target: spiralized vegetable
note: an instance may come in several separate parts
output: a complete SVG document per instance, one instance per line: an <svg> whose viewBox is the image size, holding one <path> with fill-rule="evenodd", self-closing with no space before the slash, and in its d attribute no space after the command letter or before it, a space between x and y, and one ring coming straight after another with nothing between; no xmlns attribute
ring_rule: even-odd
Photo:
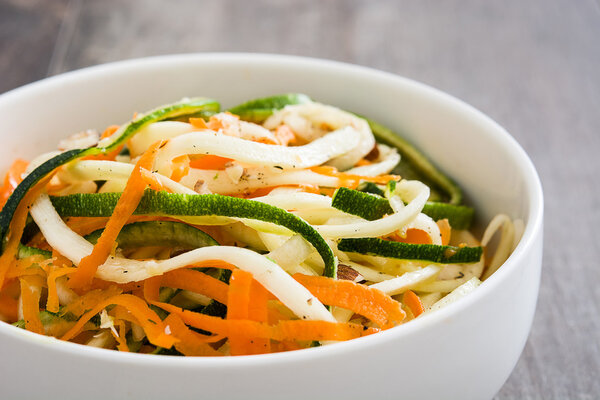
<svg viewBox="0 0 600 400"><path fill-rule="evenodd" d="M431 217L423 212L432 190L422 181L403 179L398 150L376 142L368 121L333 106L312 102L304 95L287 95L253 101L234 108L238 114L217 111L216 102L204 99L186 105L186 100L156 109L120 126L111 126L101 135L89 130L61 141L59 150L43 154L31 161L17 160L9 170L0 193L5 204L17 191L23 200L0 214L6 240L0 263L0 319L30 331L90 346L129 352L197 356L246 355L295 350L364 336L411 321L466 296L503 264L519 241L523 223L500 214L491 221L480 242L469 231L454 229L446 218ZM51 173L37 176L66 151L97 144L111 149L57 162ZM374 196L384 213L365 220L364 192ZM346 188L343 211L333 201L339 188ZM400 244L394 247L377 248L371 237ZM20 183L28 174L36 175L36 186ZM363 239L372 241L374 248L351 247ZM416 149L411 149L412 158L421 156ZM179 195L157 196L156 191ZM453 186L453 199L461 191ZM448 205L441 212L453 212Z"/></svg>

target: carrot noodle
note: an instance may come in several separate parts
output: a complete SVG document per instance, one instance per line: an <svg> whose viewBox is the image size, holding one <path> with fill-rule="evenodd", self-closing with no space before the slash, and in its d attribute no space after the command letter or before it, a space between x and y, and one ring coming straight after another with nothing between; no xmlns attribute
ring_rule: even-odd
<svg viewBox="0 0 600 400"><path fill-rule="evenodd" d="M57 289L56 284L56 279L63 276L73 273L75 270L75 268L69 267L63 267L55 270L48 274L47 281L48 293L46 307L47 310L55 313L59 311L59 302Z"/></svg>
<svg viewBox="0 0 600 400"><path fill-rule="evenodd" d="M296 274L292 276L325 304L346 308L356 313L364 316L370 319L384 329L392 327L400 323L406 316L399 303L384 293L376 289L372 289L365 285L361 285L347 280L335 280L330 278Z"/></svg>
<svg viewBox="0 0 600 400"><path fill-rule="evenodd" d="M250 298L250 291L252 284L252 274L242 270L237 269L233 271L230 281L228 296L227 320L247 320L249 316L248 313ZM250 353L249 345L250 339L245 337L244 333L238 332L230 332L229 339L231 355L245 355Z"/></svg>
<svg viewBox="0 0 600 400"><path fill-rule="evenodd" d="M22 180L22 176L30 162L22 159L18 159L13 162L6 175L2 186L0 189L0 209L2 208L14 190Z"/></svg>
<svg viewBox="0 0 600 400"><path fill-rule="evenodd" d="M0 318L3 317L9 321L16 321L18 318L18 301L5 293L0 293Z"/></svg>
<svg viewBox="0 0 600 400"><path fill-rule="evenodd" d="M170 314L164 321L165 324L169 329L174 337L176 337L179 341L175 343L175 348L183 354L187 356L222 356L223 354L215 350L205 341L204 336L193 331L187 327L180 317L175 314Z"/></svg>
<svg viewBox="0 0 600 400"><path fill-rule="evenodd" d="M157 346L169 348L176 342L175 338L165 332L165 326L156 313L150 309L146 303L138 297L127 294L121 294L109 298L99 303L90 311L84 314L73 327L60 338L63 340L68 340L76 336L81 330L84 324L106 307L113 304L120 305L126 308L137 318L151 343Z"/></svg>
<svg viewBox="0 0 600 400"><path fill-rule="evenodd" d="M23 316L27 330L41 334L45 332L39 316L39 304L41 292L41 288L37 285L32 277L27 276L20 278L22 306L23 310Z"/></svg>
<svg viewBox="0 0 600 400"><path fill-rule="evenodd" d="M15 262L19 243L25 227L29 209L34 200L36 199L43 190L46 184L52 177L48 176L36 184L24 197L19 204L15 212L9 228L8 236L8 240L4 245L4 250L0 258L0 289L3 287L6 274L9 269Z"/></svg>
<svg viewBox="0 0 600 400"><path fill-rule="evenodd" d="M394 175L383 175L374 177L350 174L347 174L342 172L338 172L336 168L327 166L311 167L311 171L319 174L338 178L340 183L338 187L356 188L363 181L382 184L386 184L390 181L396 181L400 179L400 176Z"/></svg>
<svg viewBox="0 0 600 400"><path fill-rule="evenodd" d="M407 290L403 295L402 302L408 306L415 317L417 317L425 311L424 307L418 295L416 295L412 290Z"/></svg>
<svg viewBox="0 0 600 400"><path fill-rule="evenodd" d="M175 181L178 182L186 175L189 173L190 164L190 160L188 155L184 155L182 156L176 157L171 161L172 167L172 173L170 178Z"/></svg>
<svg viewBox="0 0 600 400"><path fill-rule="evenodd" d="M228 304L228 295L229 286L225 283L204 273L189 269L178 269L164 274L162 282L164 286L186 290L205 295L223 304Z"/></svg>
<svg viewBox="0 0 600 400"><path fill-rule="evenodd" d="M210 155L206 155L199 158L194 158L190 160L189 165L192 168L198 169L219 170L224 170L227 164L231 162L233 159L218 156Z"/></svg>

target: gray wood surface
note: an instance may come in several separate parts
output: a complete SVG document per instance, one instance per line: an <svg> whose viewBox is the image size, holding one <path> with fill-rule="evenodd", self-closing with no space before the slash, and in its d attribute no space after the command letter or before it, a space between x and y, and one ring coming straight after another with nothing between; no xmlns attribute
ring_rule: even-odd
<svg viewBox="0 0 600 400"><path fill-rule="evenodd" d="M55 74L95 64L129 58L181 52L239 51L293 54L325 58L365 65L413 78L453 94L485 112L510 131L531 156L542 178L546 201L544 269L537 313L528 343L518 365L495 399L600 399L600 288L599 246L600 192L597 175L600 167L600 4L595 0L424 1L346 1L340 0L282 1L272 0L250 1L70 0L0 0L0 92Z"/></svg>

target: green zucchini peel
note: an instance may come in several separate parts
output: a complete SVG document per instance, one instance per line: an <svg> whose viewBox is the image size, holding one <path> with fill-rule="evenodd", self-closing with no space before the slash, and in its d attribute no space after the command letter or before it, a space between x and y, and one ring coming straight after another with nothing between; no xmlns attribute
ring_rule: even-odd
<svg viewBox="0 0 600 400"><path fill-rule="evenodd" d="M349 238L347 239L341 239L338 244L338 249L342 251L391 258L407 260L415 260L428 261L441 264L458 263L471 263L478 262L481 258L483 251L483 247L461 247L425 244L414 244L390 241L377 238Z"/></svg>
<svg viewBox="0 0 600 400"><path fill-rule="evenodd" d="M145 221L131 223L124 226L119 233L116 240L119 248L136 248L148 246L154 246L177 247L187 249L193 249L208 246L215 246L219 244L210 236L199 229L184 223L169 221ZM99 229L85 236L85 239L95 245L104 230Z"/></svg>
<svg viewBox="0 0 600 400"><path fill-rule="evenodd" d="M134 214L141 215L182 216L220 216L252 219L271 223L285 227L289 230L299 234L317 250L325 264L324 275L330 277L336 277L337 264L335 257L327 243L312 226L300 218L280 208L251 200L215 194L196 195L186 194L176 194L146 190ZM98 193L96 194L74 194L66 196L50 197L57 212L64 217L70 216L89 217L105 217L110 216L122 193Z"/></svg>
<svg viewBox="0 0 600 400"><path fill-rule="evenodd" d="M308 96L298 93L290 93L262 98L254 99L238 105L227 110L228 111L239 116L243 120L256 123L262 123L276 111L283 108L288 105L292 105L308 103L312 101Z"/></svg>

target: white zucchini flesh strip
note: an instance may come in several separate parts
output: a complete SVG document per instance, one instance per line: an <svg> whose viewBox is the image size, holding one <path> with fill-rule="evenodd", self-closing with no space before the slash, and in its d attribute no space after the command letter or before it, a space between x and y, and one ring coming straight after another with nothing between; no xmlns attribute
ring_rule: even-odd
<svg viewBox="0 0 600 400"><path fill-rule="evenodd" d="M370 285L370 288L378 289L391 296L400 294L420 283L424 282L433 278L439 273L441 267L430 265L420 270L409 272L395 278Z"/></svg>
<svg viewBox="0 0 600 400"><path fill-rule="evenodd" d="M474 291L481 283L479 279L475 277L471 278L471 279L455 289L450 293L432 305L428 312L432 312L440 309L464 297Z"/></svg>
<svg viewBox="0 0 600 400"><path fill-rule="evenodd" d="M91 181L96 180L115 180L126 181L130 176L134 168L134 164L113 161L97 160L83 160L71 163L60 173L60 179L67 182ZM192 194L197 194L195 191L165 176L155 172L148 172L158 179L160 183L168 189L175 193Z"/></svg>
<svg viewBox="0 0 600 400"><path fill-rule="evenodd" d="M330 197L312 193L306 193L298 192L296 193L273 195L270 194L266 196L257 197L252 200L271 205L288 210L311 210L313 209L332 208L332 201Z"/></svg>
<svg viewBox="0 0 600 400"><path fill-rule="evenodd" d="M501 236L495 251L482 278L484 280L490 276L506 261L513 249L513 245L515 236L515 229L512 220L506 215L500 214L495 216L489 224L485 231L481 242L483 246L487 246L497 231L500 231Z"/></svg>
<svg viewBox="0 0 600 400"><path fill-rule="evenodd" d="M450 266L450 265L445 266L444 269L459 269L463 276L459 278L451 279L443 279L446 274L445 271L441 271L437 280L430 282L425 282L417 285L415 289L422 292L430 292L428 293L438 292L447 293L452 291L474 277L478 278L482 277L485 261L483 256L480 261L476 263Z"/></svg>
<svg viewBox="0 0 600 400"><path fill-rule="evenodd" d="M195 127L188 123L175 121L159 121L145 126L129 140L128 145L132 158L141 154L149 148L154 143L160 140L169 139L191 132L198 131Z"/></svg>
<svg viewBox="0 0 600 400"><path fill-rule="evenodd" d="M134 164L113 161L97 160L79 160L67 164L57 175L63 182L74 182L94 180L128 179L134 168Z"/></svg>
<svg viewBox="0 0 600 400"><path fill-rule="evenodd" d="M278 166L284 169L293 169L307 168L320 165L337 156L344 154L356 147L360 139L361 134L351 127L346 127L330 133L306 145L290 147L264 144L226 135L209 130L185 134L172 139L163 147L156 160L159 173L168 174L171 160L177 156L188 155L214 155L234 159L239 162L273 167Z"/></svg>
<svg viewBox="0 0 600 400"><path fill-rule="evenodd" d="M424 308L427 312L431 307L432 305L441 299L443 295L442 293L436 292L437 293L422 294L419 296L423 305Z"/></svg>
<svg viewBox="0 0 600 400"><path fill-rule="evenodd" d="M112 335L109 330L102 330L85 343L86 346L90 346L100 348L108 348L112 346L115 341L114 337Z"/></svg>
<svg viewBox="0 0 600 400"><path fill-rule="evenodd" d="M23 179L30 173L35 169L45 162L57 156L63 152L60 151L53 151L45 153L44 153L38 156L31 161L27 167L24 174L22 176Z"/></svg>
<svg viewBox="0 0 600 400"><path fill-rule="evenodd" d="M338 322L343 323L347 323L351 319L354 314L355 313L351 310L339 307L333 307L332 313Z"/></svg>
<svg viewBox="0 0 600 400"><path fill-rule="evenodd" d="M407 205L397 212L381 219L373 221L363 221L339 225L318 225L313 227L322 235L331 238L350 238L379 237L393 232L402 228L409 223L419 214L426 202L429 196L429 188L421 182L415 181L401 181L397 186L396 191L401 197L406 198L410 201ZM398 195L396 193L392 198Z"/></svg>
<svg viewBox="0 0 600 400"><path fill-rule="evenodd" d="M390 173L398 164L401 158L396 149L391 148L381 144L377 145L381 153L378 161L372 164L356 167L344 172L351 174L365 176L376 176Z"/></svg>
<svg viewBox="0 0 600 400"><path fill-rule="evenodd" d="M127 180L123 179L110 179L112 180L108 180L98 189L98 193L104 193L123 192L126 186L127 182Z"/></svg>
<svg viewBox="0 0 600 400"><path fill-rule="evenodd" d="M213 170L204 170L191 168L187 175L182 178L180 183L191 188L199 181L203 181L212 192L222 194L237 194L246 192L261 188L268 187L286 185L304 185L308 184L326 187L337 187L339 184L339 178L323 175L309 170L285 171L269 171L264 168L257 168L247 169L245 174L235 183L225 171Z"/></svg>
<svg viewBox="0 0 600 400"><path fill-rule="evenodd" d="M283 123L291 127L295 134L305 140L311 142L322 136L327 134L323 127L335 130L350 128L354 131L359 133L359 140L351 149L330 160L328 164L333 166L342 171L350 168L371 151L376 143L369 125L364 119L335 107L314 102L296 105L289 105L276 112L264 122L264 126L269 129L273 129Z"/></svg>
<svg viewBox="0 0 600 400"><path fill-rule="evenodd" d="M335 322L335 319L322 303L303 286L297 282L279 266L265 257L248 249L226 246L210 246L196 249L166 260L140 261L111 256L104 264L99 267L96 276L101 279L118 283L139 281L190 265L205 261L218 259L227 262L253 274L254 278L258 281L301 319L322 320ZM71 230L63 221L53 207L48 196L43 194L34 203L30 211L33 218L50 245L70 260L76 265L93 250L93 245Z"/></svg>
<svg viewBox="0 0 600 400"><path fill-rule="evenodd" d="M312 247L299 235L294 235L280 246L266 255L287 272L292 273L297 270L297 266L303 262L313 251Z"/></svg>

